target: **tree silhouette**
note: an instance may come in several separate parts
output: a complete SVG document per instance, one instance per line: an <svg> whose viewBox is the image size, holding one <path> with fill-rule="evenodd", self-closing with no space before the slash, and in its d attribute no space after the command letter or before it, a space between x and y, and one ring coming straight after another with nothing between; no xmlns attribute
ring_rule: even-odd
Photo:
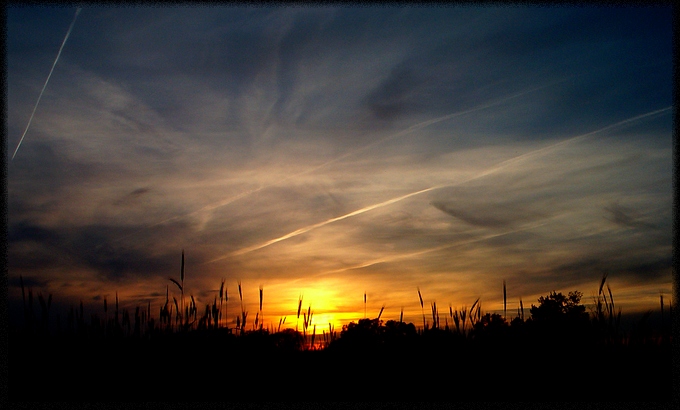
<svg viewBox="0 0 680 410"><path fill-rule="evenodd" d="M578 291L569 292L567 296L553 291L546 297L541 296L538 300L539 306L532 305L530 310L532 318L535 322L577 321L589 320L586 311L585 306L581 305L580 301L582 297L582 293Z"/></svg>
<svg viewBox="0 0 680 410"><path fill-rule="evenodd" d="M589 317L584 305L580 304L582 293L578 291L569 292L567 296L561 293L553 291L546 297L540 297L538 300L539 306L532 305L530 310L531 314L530 324L534 331L540 332L544 337L552 338L556 341L570 342L589 335L590 325Z"/></svg>
<svg viewBox="0 0 680 410"><path fill-rule="evenodd" d="M276 348L280 351L285 352L298 351L302 351L304 346L304 339L303 335L299 332L293 329L285 329L275 333L270 336L271 337Z"/></svg>
<svg viewBox="0 0 680 410"><path fill-rule="evenodd" d="M343 326L339 341L342 340L343 347L356 349L357 348L375 348L381 344L381 334L384 329L378 319L360 319L357 323L353 322Z"/></svg>
<svg viewBox="0 0 680 410"><path fill-rule="evenodd" d="M504 317L499 314L486 313L485 315L481 316L480 320L475 324L473 330L475 339L479 341L494 340L505 337L508 329L508 325Z"/></svg>

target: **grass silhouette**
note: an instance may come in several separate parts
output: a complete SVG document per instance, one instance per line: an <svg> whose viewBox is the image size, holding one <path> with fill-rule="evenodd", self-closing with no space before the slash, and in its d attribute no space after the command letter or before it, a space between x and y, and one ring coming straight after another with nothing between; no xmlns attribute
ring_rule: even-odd
<svg viewBox="0 0 680 410"><path fill-rule="evenodd" d="M622 400L670 400L672 391L671 358L671 305L665 306L661 295L662 328L653 329L648 322L651 311L644 314L637 325L627 332L621 325L621 308L616 309L613 293L604 274L590 313L580 304L581 292L570 292L568 296L553 292L531 307L531 317L525 320L522 300L516 317L507 320L507 299L503 280L504 315L482 311L480 299L457 310L451 305L442 327L436 301L431 303L432 323L426 322L422 293L417 289L423 315L423 327L403 322L403 307L399 320L381 321L384 304L376 318L366 318L344 325L339 333L330 322L319 336L310 303L305 313L300 295L296 308L298 321L302 312L302 329L281 329L286 317L280 318L278 328L263 327L263 290L260 286L259 310L249 330L240 280L238 286L241 307L234 329L222 324L222 304L228 299L224 279L212 304L207 303L201 318L193 294L189 306L183 306L184 272L178 281L171 280L182 292L179 303L174 296L171 304L167 285L165 303L160 306L158 320L152 318L150 302L145 308L136 307L132 316L126 308L120 311L117 292L113 318L108 316L108 299L104 298L104 318L92 313L86 321L82 300L78 309L71 307L64 327L49 328L51 296L38 295L41 316L37 317L31 288L27 293L21 278L24 326L9 328L9 401L121 401L130 400L179 401L225 400L222 391L247 391L253 382L259 385L257 397L235 397L235 401L302 399L296 392L304 381L306 392L302 400L519 400L523 401ZM337 392L349 392L372 383L377 373L387 385L400 386L397 397L384 396L380 389L357 392L354 397L337 396ZM170 384L169 377L181 378L182 385L171 392L150 387L151 380ZM591 369L602 369L604 376L589 380ZM126 385L127 396L114 393L116 385ZM482 384L490 385L477 395ZM321 371L322 378L309 375Z"/></svg>

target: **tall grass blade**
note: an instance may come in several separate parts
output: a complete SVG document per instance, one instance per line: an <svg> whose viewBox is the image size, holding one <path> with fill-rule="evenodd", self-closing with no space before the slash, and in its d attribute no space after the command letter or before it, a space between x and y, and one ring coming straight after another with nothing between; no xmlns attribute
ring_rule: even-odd
<svg viewBox="0 0 680 410"><path fill-rule="evenodd" d="M421 311L423 318L423 329L424 331L427 327L427 325L424 313L424 305L420 289L417 287L418 294L421 307Z"/></svg>
<svg viewBox="0 0 680 410"><path fill-rule="evenodd" d="M224 289L225 279L223 278L221 282L220 289L219 288L219 293L220 301L224 300L223 299L224 293Z"/></svg>
<svg viewBox="0 0 680 410"><path fill-rule="evenodd" d="M663 293L660 293L660 300L661 318L661 326L663 330L664 328L664 308Z"/></svg>
<svg viewBox="0 0 680 410"><path fill-rule="evenodd" d="M507 299L506 286L506 282L507 281L503 280L503 296L504 314L504 319L508 320L507 319Z"/></svg>
<svg viewBox="0 0 680 410"><path fill-rule="evenodd" d="M598 294L602 294L602 290L605 282L608 275L608 272L605 271L601 280L599 287Z"/></svg>
<svg viewBox="0 0 680 410"><path fill-rule="evenodd" d="M20 282L22 294L22 300L24 311L25 316L27 316L27 310L26 301L24 284L23 279L21 274L20 276Z"/></svg>
<svg viewBox="0 0 680 410"><path fill-rule="evenodd" d="M173 282L178 288L181 292L183 289L183 288L181 284L179 282L172 278L169 278L169 280Z"/></svg>
<svg viewBox="0 0 680 410"><path fill-rule="evenodd" d="M185 260L184 249L182 249L181 266L180 279L182 283L183 283L185 276Z"/></svg>
<svg viewBox="0 0 680 410"><path fill-rule="evenodd" d="M364 305L365 309L364 309L365 311L364 318L366 318L366 308L367 296L365 291L364 293Z"/></svg>

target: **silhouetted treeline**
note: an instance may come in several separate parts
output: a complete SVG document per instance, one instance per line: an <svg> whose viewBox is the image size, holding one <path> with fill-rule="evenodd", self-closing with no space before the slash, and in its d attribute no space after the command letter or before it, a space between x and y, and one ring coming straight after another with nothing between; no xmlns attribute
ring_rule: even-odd
<svg viewBox="0 0 680 410"><path fill-rule="evenodd" d="M530 317L524 319L522 311L510 320L497 313L482 313L478 305L455 312L451 307L443 322L434 304L431 321L422 328L399 320L364 319L345 325L338 335L332 330L307 333L307 319L302 333L292 329L270 331L262 327L247 331L219 327L217 320L195 328L171 327L166 323L156 323L147 310L136 309L133 315L115 308L103 318L92 316L87 322L82 304L69 313L65 327L52 335L45 330L50 301L40 297L42 317L26 309L27 328L10 332L9 359L9 393L11 401L36 400L116 401L127 400L193 401L310 400L523 400L669 400L671 395L670 310L665 321L669 326L658 331L644 326L649 315L644 315L634 329L625 333L620 327L620 311L615 311L612 298L601 298L593 312L587 312L579 292L564 294L552 292L530 308ZM257 385L257 395L243 393ZM392 386L394 393L379 386ZM170 388L157 388L157 382Z"/></svg>

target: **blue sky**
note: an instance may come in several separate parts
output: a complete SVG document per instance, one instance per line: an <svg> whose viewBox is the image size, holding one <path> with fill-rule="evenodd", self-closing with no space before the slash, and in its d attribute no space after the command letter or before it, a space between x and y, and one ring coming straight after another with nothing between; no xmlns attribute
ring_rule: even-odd
<svg viewBox="0 0 680 410"><path fill-rule="evenodd" d="M187 253L187 290L205 303L212 300L223 277L232 290L241 279L252 303L257 304L257 287L263 285L272 315L293 315L300 294L329 319L362 317L364 290L373 310L397 317L403 305L406 319L419 321L417 286L426 300L460 307L480 297L485 310L502 310L501 280L507 281L509 301L527 305L551 291L581 290L587 303L605 271L620 306L632 312L656 308L659 292L671 293L673 96L672 11L669 7L359 7L110 7L83 5L14 160L14 153L76 11L67 7L8 7L6 46L8 264L10 301L21 298L18 279L66 304L82 299L94 306L118 292L129 305L164 302L168 276L178 277L181 249Z"/></svg>

